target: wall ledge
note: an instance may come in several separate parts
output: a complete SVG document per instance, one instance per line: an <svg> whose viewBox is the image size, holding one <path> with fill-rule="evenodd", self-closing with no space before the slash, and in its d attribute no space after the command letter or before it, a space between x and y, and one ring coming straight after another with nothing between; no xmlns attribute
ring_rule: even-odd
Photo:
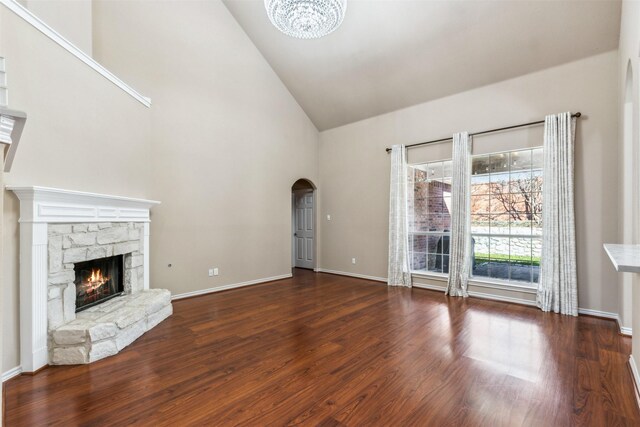
<svg viewBox="0 0 640 427"><path fill-rule="evenodd" d="M151 99L141 94L116 76L56 31L50 27L44 22L15 0L0 0L0 3L38 30L90 67L141 103L147 107L151 107Z"/></svg>

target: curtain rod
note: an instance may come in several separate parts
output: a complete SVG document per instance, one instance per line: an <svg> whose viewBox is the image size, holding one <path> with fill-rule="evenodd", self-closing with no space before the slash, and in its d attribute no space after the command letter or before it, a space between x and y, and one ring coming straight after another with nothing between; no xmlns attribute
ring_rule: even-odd
<svg viewBox="0 0 640 427"><path fill-rule="evenodd" d="M536 121L522 124L487 130L470 134L470 136L474 136L507 130L518 128L531 126L545 123L545 120ZM449 141L453 139L453 137L444 138L435 140L417 143L406 145L405 148L409 148L421 146L436 143L444 142ZM582 113L578 112L570 116L573 118L577 118L581 117ZM386 153L391 152L392 148L386 148Z"/></svg>

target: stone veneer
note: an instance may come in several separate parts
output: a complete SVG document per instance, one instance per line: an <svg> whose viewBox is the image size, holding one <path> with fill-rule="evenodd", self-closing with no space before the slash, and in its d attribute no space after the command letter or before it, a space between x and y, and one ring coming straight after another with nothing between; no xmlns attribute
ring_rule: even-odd
<svg viewBox="0 0 640 427"><path fill-rule="evenodd" d="M114 298L78 313L76 319L58 328L52 332L52 363L57 365L90 363L115 354L161 322L172 314L171 295L168 290L158 289L142 290L137 293Z"/></svg>
<svg viewBox="0 0 640 427"><path fill-rule="evenodd" d="M116 222L107 223L52 224L48 226L48 291L47 315L49 336L49 359L51 364L71 364L88 363L116 353L172 313L169 290L144 290L144 222ZM124 254L124 294L76 314L76 293L74 264L76 263Z"/></svg>

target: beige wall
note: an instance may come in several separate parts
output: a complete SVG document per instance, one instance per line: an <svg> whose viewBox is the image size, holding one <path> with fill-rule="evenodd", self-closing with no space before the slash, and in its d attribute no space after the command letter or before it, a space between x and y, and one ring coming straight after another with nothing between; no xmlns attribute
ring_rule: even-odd
<svg viewBox="0 0 640 427"><path fill-rule="evenodd" d="M621 165L619 177L620 188L619 231L618 242L640 244L640 144L639 140L640 86L640 3L635 1L624 1L622 8L621 30L619 48L619 67L618 71L619 91L620 133L619 156ZM630 298L632 302L630 309L632 320L632 329L637 332L633 335L632 352L636 365L640 366L640 311L640 274L619 274L619 286L626 290L626 300L622 299L621 304L627 303ZM631 123L625 123L624 111L627 100L631 105ZM632 85L627 89L627 67L631 64L631 77ZM627 125L631 131L631 138L625 138L624 130Z"/></svg>
<svg viewBox="0 0 640 427"><path fill-rule="evenodd" d="M151 285L166 288L177 294L289 274L291 258L291 187L298 178L305 177L317 182L317 130L261 55L221 2L203 1L176 2L98 1L94 3L94 57L152 98L153 184L152 197L163 203L152 211L151 262ZM208 277L208 268L219 267L220 276Z"/></svg>
<svg viewBox="0 0 640 427"><path fill-rule="evenodd" d="M90 56L92 55L92 0L24 0L19 2L36 16L72 43Z"/></svg>
<svg viewBox="0 0 640 427"><path fill-rule="evenodd" d="M290 273L291 185L302 176L317 182L317 130L222 4L218 2L98 2L93 10L99 24L94 26L95 57L117 75L153 99L152 109L146 108L2 7L2 20L0 55L6 56L11 85L11 107L27 111L29 118L12 173L6 177L6 184L48 186L157 199L164 203L152 211L151 242L151 286L169 288L174 294L210 288ZM5 296L3 308L5 348L2 371L18 366L18 200L10 193L5 193L5 252L3 273ZM106 153L118 156L105 170L95 171L92 166ZM208 267L219 267L220 276L208 278Z"/></svg>
<svg viewBox="0 0 640 427"><path fill-rule="evenodd" d="M5 8L0 6L1 21L0 34L0 56L6 57L8 78L10 86L10 108L27 112L28 118L11 173L5 175L5 183L12 185L38 185L138 197L150 196L150 110L144 106ZM5 349L2 362L3 372L19 365L18 261L18 226L19 208L17 198L10 192L4 191L4 253L2 273L4 296L2 311L4 322L3 334Z"/></svg>
<svg viewBox="0 0 640 427"><path fill-rule="evenodd" d="M456 131L476 131L539 119L547 114L571 110L585 113L578 123L576 155L576 194L579 300L579 307L613 313L618 311L616 276L603 252L602 243L616 241L617 171L616 139L617 133L617 51L607 53L372 118L320 133L321 240L321 268L384 278L387 274L389 157L383 148L400 143L407 144L444 137ZM542 128L524 130L475 138L474 153L498 151L519 146L542 145ZM450 158L451 145L446 143L409 151L409 161L414 162ZM353 257L357 259L357 265L350 264ZM332 220L326 221L326 214L331 214Z"/></svg>

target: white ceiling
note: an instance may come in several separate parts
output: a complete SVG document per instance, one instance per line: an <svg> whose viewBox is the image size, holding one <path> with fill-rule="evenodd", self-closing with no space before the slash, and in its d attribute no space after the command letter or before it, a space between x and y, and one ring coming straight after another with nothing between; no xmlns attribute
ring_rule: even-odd
<svg viewBox="0 0 640 427"><path fill-rule="evenodd" d="M572 0L568 1L548 0L526 1L451 0L447 1L415 0L349 0L345 20L338 30L324 38L313 40L299 40L284 35L271 25L265 11L263 0L223 0L227 7L320 131L380 114L610 50L618 46L620 15L620 2L616 0Z"/></svg>

